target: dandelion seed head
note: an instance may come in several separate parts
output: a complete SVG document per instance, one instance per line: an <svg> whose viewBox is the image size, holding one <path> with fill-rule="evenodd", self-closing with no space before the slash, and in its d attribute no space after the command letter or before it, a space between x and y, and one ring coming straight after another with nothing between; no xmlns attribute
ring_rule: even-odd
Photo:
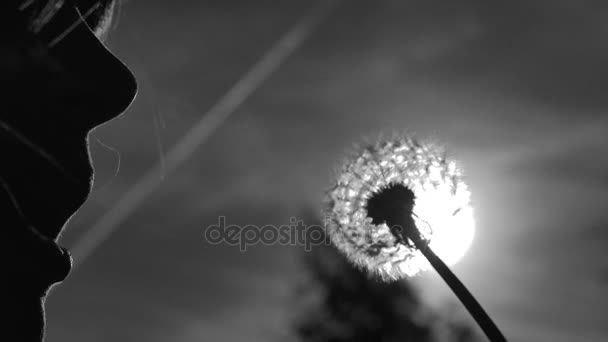
<svg viewBox="0 0 608 342"><path fill-rule="evenodd" d="M407 191L411 194L411 207L402 209L411 211L411 216L420 235L446 263L453 264L461 258L471 244L474 232L473 212L470 203L470 193L455 162L449 159L441 146L431 142L420 142L410 137L399 137L373 143L357 149L356 153L343 163L333 187L327 192L326 205L326 228L333 244L355 264L377 274L387 281L415 275L431 267L422 254L412 244L402 241L387 224L373 215L386 215L392 197L397 201L407 200Z"/></svg>

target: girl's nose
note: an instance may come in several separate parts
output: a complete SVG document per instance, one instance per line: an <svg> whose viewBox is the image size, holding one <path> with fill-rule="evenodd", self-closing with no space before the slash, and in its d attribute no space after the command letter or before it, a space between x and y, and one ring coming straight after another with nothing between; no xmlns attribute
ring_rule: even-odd
<svg viewBox="0 0 608 342"><path fill-rule="evenodd" d="M131 103L135 97L137 90L137 84L134 76L126 66L109 51L82 19L76 9L72 8L74 19L77 25L73 27L65 37L51 46L51 53L63 66L62 72L66 74L71 83L68 98L75 102L76 106L85 109L80 118L73 118L77 120L84 120L92 128L109 120L121 114Z"/></svg>

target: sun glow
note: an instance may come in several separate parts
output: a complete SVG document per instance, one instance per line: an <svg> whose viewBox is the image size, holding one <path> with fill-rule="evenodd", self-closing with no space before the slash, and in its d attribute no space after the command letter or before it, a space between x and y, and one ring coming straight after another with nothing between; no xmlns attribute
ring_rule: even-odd
<svg viewBox="0 0 608 342"><path fill-rule="evenodd" d="M431 226L433 231L433 235L429 245L432 250L448 265L454 265L464 256L471 245L474 237L475 227L472 207L468 206L459 209L451 215L439 215L433 216ZM437 209L436 205L433 209Z"/></svg>

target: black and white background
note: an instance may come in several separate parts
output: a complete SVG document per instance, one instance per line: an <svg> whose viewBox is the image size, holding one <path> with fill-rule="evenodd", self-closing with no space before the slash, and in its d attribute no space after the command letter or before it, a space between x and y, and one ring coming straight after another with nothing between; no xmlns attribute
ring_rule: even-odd
<svg viewBox="0 0 608 342"><path fill-rule="evenodd" d="M145 172L156 166L160 185L47 299L47 341L291 341L291 317L295 311L293 286L302 276L301 247L256 245L243 252L233 246L208 244L202 232L220 216L235 224L288 224L291 217L317 211L335 166L353 143L378 133L409 132L439 138L464 166L473 197L477 229L472 248L454 269L496 321L510 341L605 341L608 334L608 177L608 5L602 1L449 1L341 0L298 47L176 171L163 173L166 153L316 2L295 0L270 1L224 0L190 1L124 0L118 22L106 43L133 71L139 82L139 95L127 113L92 132L90 146L97 174L91 198L72 219L60 241L72 248ZM454 299L434 272L412 279L425 305L438 308Z"/></svg>

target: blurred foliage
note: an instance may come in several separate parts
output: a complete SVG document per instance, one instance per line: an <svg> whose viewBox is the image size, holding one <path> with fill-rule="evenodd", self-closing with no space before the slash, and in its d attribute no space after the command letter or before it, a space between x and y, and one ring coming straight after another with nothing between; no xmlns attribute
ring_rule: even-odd
<svg viewBox="0 0 608 342"><path fill-rule="evenodd" d="M466 342L479 340L474 330L470 327L456 321L444 313L432 312L421 300L412 286L404 280L389 283L373 278L347 261L333 246L321 245L312 247L312 251L303 253L303 258L306 271L304 282L296 289L301 308L296 315L294 327L298 341L315 342L402 341L425 342Z"/></svg>

